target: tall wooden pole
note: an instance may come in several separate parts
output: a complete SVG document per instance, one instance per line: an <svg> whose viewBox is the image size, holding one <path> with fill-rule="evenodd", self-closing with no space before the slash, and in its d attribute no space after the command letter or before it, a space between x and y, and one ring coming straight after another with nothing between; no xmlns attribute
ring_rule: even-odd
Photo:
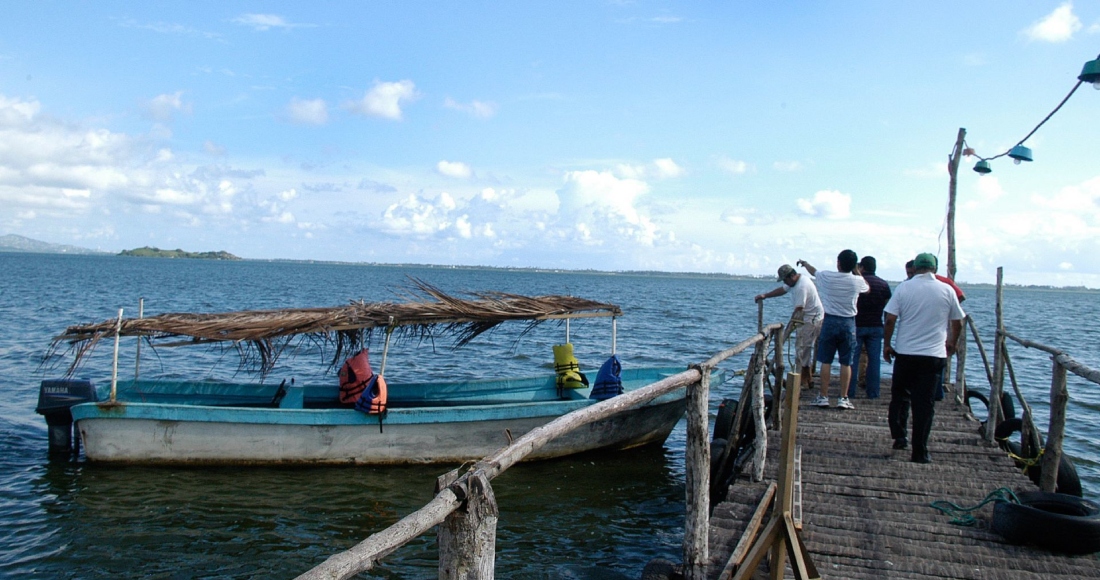
<svg viewBox="0 0 1100 580"><path fill-rule="evenodd" d="M966 132L965 128L960 128L952 155L949 158L949 198L947 218L947 276L954 281L956 273L955 242L955 213L957 189L957 176L959 164L961 159Z"/></svg>

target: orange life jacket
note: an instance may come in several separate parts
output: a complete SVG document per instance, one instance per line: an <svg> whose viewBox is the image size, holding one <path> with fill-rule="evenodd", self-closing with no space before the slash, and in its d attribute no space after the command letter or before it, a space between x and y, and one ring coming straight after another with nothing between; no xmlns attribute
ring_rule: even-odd
<svg viewBox="0 0 1100 580"><path fill-rule="evenodd" d="M339 402L343 404L353 404L357 402L370 381L374 374L371 368L367 349L363 349L346 360L339 372Z"/></svg>
<svg viewBox="0 0 1100 580"><path fill-rule="evenodd" d="M363 393L355 404L355 409L368 414L385 415L388 395L386 381L382 375L374 374L370 380Z"/></svg>

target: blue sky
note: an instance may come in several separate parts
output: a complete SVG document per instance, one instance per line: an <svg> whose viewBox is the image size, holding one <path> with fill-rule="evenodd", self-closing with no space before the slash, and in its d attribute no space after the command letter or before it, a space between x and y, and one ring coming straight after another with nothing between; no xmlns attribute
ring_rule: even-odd
<svg viewBox="0 0 1100 580"><path fill-rule="evenodd" d="M947 159L960 126L968 129L967 143L985 158L1004 152L1037 125L1074 86L1083 64L1100 54L1100 3L1008 0L965 2L654 2L452 3L356 2L295 3L59 2L10 3L0 24L0 233L113 251L147 245L197 251L226 250L243 257L352 261L767 274L800 258L828 268L842 248L877 256L883 277L901 279L903 262L926 250L946 258ZM990 283L1001 265L1009 283L1100 286L1100 92L1084 85L1028 142L1036 161L1016 166L1001 157L987 177L971 171L975 157L964 158L959 174L957 279Z"/></svg>

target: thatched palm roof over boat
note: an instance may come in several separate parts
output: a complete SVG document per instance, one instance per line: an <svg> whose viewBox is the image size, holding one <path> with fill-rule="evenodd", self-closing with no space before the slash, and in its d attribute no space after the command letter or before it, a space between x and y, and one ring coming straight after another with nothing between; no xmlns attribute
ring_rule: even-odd
<svg viewBox="0 0 1100 580"><path fill-rule="evenodd" d="M477 336L507 321L527 321L528 329L548 320L574 318L619 316L622 312L618 306L571 296L529 296L497 292L472 292L467 299L453 296L415 278L406 302L358 302L336 307L275 309L212 313L168 313L145 318L112 319L97 323L71 326L52 340L51 352L66 343L74 353L70 373L102 339L123 336L141 337L154 346L178 346L188 344L225 343L241 350L243 363L256 355L261 373L270 370L285 346L296 337L335 347L333 363L339 362L346 351L367 339L374 330L379 329L405 336L433 337L437 335L454 336L456 347L465 344Z"/></svg>

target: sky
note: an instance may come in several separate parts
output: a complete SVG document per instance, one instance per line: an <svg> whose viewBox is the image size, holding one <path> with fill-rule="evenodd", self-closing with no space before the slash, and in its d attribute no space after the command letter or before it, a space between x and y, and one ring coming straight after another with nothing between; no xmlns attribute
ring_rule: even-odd
<svg viewBox="0 0 1100 580"><path fill-rule="evenodd" d="M1084 64L1100 55L1100 2L1035 0L747 2L588 1L532 2L230 2L18 2L5 4L0 22L0 233L115 252L143 246L200 251L224 250L245 258L767 275L800 259L831 270L841 249L877 257L882 278L903 280L903 263L922 251L947 257L948 160L960 128L978 157L1003 154L1036 127L1073 89ZM964 157L959 168L956 214L958 281L994 282L998 266L1009 284L1100 285L1100 93L1085 83L1027 142L1035 161L1017 165L1001 156L984 177L971 170L977 157Z"/></svg>

